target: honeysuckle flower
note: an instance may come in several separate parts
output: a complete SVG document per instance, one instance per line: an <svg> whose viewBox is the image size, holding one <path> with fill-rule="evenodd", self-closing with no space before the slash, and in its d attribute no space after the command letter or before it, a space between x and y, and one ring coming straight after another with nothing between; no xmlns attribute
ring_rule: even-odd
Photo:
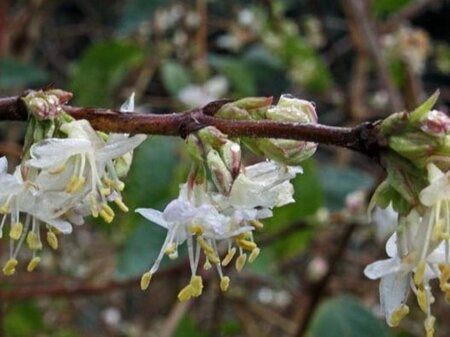
<svg viewBox="0 0 450 337"><path fill-rule="evenodd" d="M220 259L216 241L230 238L252 229L251 227L234 228L229 226L229 221L226 216L220 214L214 206L210 204L204 204L197 206L186 199L186 186L182 186L179 198L169 203L163 212L152 209L137 209L136 211L149 220L167 229L166 239L156 260L152 266L147 272L143 274L141 281L141 287L143 290L147 288L153 275L158 269L158 267L165 253L171 258L176 258L178 255L178 246L187 241L188 251L191 270L191 280L189 284L181 290L178 296L179 300L187 300L193 297L199 296L202 292L202 279L197 273L201 250L206 257L207 264L215 264L221 279L221 287L224 291L228 288L229 278L223 275L220 265Z"/></svg>
<svg viewBox="0 0 450 337"><path fill-rule="evenodd" d="M405 304L411 289L412 290L422 311L427 315L424 324L427 337L433 336L435 319L431 312L431 304L435 301L431 291L430 280L438 277L441 282L441 289L446 290L446 284L450 276L445 264L447 259L447 253L448 249L443 242L437 244L431 237L433 233L433 212L427 212L422 218L415 210L405 219L401 220L397 233L393 234L386 244L386 249L389 259L377 261L367 266L364 272L366 276L372 279L381 278L380 285L380 302L388 324L396 327L409 312L409 307Z"/></svg>
<svg viewBox="0 0 450 337"><path fill-rule="evenodd" d="M119 178L114 165L114 160L131 151L147 138L142 134L131 137L124 135L113 135L105 142L94 130L86 120L80 120L65 124L61 127L61 131L65 132L68 137L63 139L53 138L41 141L33 145L30 150L31 159L27 161L27 165L47 172L40 182L43 188L55 188L54 185L65 184L65 192L79 196L82 200L87 199L91 208L91 212L94 217L99 215L108 222L113 221L114 213L107 203L112 200L124 211L128 210L122 200L120 192L124 189L124 184Z"/></svg>

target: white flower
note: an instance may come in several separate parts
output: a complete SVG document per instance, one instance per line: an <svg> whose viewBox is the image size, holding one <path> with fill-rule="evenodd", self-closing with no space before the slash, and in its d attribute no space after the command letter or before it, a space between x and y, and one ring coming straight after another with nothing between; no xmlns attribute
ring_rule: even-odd
<svg viewBox="0 0 450 337"><path fill-rule="evenodd" d="M364 272L366 276L372 279L381 278L380 287L380 301L387 323L391 326L397 326L400 322L409 312L409 307L405 304L411 288L416 296L420 307L426 315L425 326L427 336L431 336L434 331L434 318L431 314L430 306L435 301L431 291L430 280L436 278L440 278L441 284L446 271L441 268L446 260L446 246L442 243L438 246L430 244L432 214L428 212L422 217L413 210L407 218L401 218L399 228L387 242L386 249L389 259L377 261L367 266Z"/></svg>
<svg viewBox="0 0 450 337"><path fill-rule="evenodd" d="M99 136L86 120L80 120L65 124L61 127L61 131L65 132L68 137L63 139L55 138L47 139L34 144L30 150L31 158L26 164L31 167L39 169L44 172L36 182L42 191L51 190L61 190L79 197L71 199L72 204L66 206L68 210L81 202L88 201L91 208L92 215L96 216L100 215L108 222L112 221L114 214L111 208L107 205L107 201L115 201L122 210L128 210L122 201L120 193L124 189L124 184L119 178L114 165L114 160L128 153L145 140L146 136L138 135L131 137L127 135L117 134L111 135L106 142Z"/></svg>

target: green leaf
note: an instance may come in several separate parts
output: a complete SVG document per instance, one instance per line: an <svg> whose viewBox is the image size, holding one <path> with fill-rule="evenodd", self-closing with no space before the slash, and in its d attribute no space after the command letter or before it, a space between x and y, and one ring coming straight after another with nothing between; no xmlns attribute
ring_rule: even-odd
<svg viewBox="0 0 450 337"><path fill-rule="evenodd" d="M396 1L388 0L375 0L373 3L373 9L374 13L377 17L384 16L388 14L392 14L398 11L404 7L412 1L410 0L394 0Z"/></svg>
<svg viewBox="0 0 450 337"><path fill-rule="evenodd" d="M133 32L142 22L151 20L153 12L159 7L165 4L167 0L132 0L128 2L123 10L123 14L118 27L118 32L124 35L127 35Z"/></svg>
<svg viewBox="0 0 450 337"><path fill-rule="evenodd" d="M373 178L365 172L355 168L341 168L334 166L328 165L320 169L318 173L320 182L321 182L325 197L325 206L331 210L341 210L345 205L345 197L350 193L356 190L363 189L369 189L373 183Z"/></svg>
<svg viewBox="0 0 450 337"><path fill-rule="evenodd" d="M427 112L428 113L435 104L439 96L440 92L441 91L437 90L429 98L413 111L410 115L410 122L413 123L420 121L424 116Z"/></svg>
<svg viewBox="0 0 450 337"><path fill-rule="evenodd" d="M163 83L167 91L173 96L177 96L180 90L187 86L191 83L191 77L189 71L179 63L172 61L167 61L162 64L161 71L161 75Z"/></svg>
<svg viewBox="0 0 450 337"><path fill-rule="evenodd" d="M350 297L340 297L326 301L320 305L312 320L309 332L309 337L392 337L387 327L370 312L360 304L357 300Z"/></svg>
<svg viewBox="0 0 450 337"><path fill-rule="evenodd" d="M231 85L235 92L239 96L251 96L256 95L257 89L256 81L253 74L248 67L248 63L243 60L236 58L228 56L211 55L209 58L209 62L212 67L218 72L224 76L230 81Z"/></svg>
<svg viewBox="0 0 450 337"><path fill-rule="evenodd" d="M0 89L8 89L20 87L24 87L36 84L42 84L49 81L49 77L48 73L44 70L36 66L31 64L25 63L12 59L0 59Z"/></svg>
<svg viewBox="0 0 450 337"><path fill-rule="evenodd" d="M4 327L7 337L27 337L36 335L44 332L45 326L42 313L33 301L29 301L11 305L4 318Z"/></svg>
<svg viewBox="0 0 450 337"><path fill-rule="evenodd" d="M143 49L136 44L123 40L107 40L94 45L86 51L76 65L69 87L74 94L77 104L84 105L91 105L106 106L110 105L115 91L127 73L132 69L143 63L145 54Z"/></svg>
<svg viewBox="0 0 450 337"><path fill-rule="evenodd" d="M127 181L124 199L131 210L141 207L158 209L162 210L170 199L174 197L172 193L173 184L178 185L179 181L173 178L177 173L178 156L177 151L181 142L177 139L164 137L152 137L142 144L135 152L133 165ZM134 277L146 270L155 259L165 238L166 230L150 222L137 213L129 213L121 218L123 226L131 232L118 258L117 275L120 278Z"/></svg>

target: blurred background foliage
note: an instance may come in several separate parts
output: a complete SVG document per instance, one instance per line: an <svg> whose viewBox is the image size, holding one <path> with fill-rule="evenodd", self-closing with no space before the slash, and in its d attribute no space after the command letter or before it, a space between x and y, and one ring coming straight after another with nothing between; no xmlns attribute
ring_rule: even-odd
<svg viewBox="0 0 450 337"><path fill-rule="evenodd" d="M134 91L140 112L165 113L193 108L222 97L234 98L258 95L277 96L287 92L315 102L320 120L323 124L348 125L384 117L397 109L412 108L437 87L441 90L440 110L448 111L450 96L450 2L443 0L362 0L363 12L358 14L351 5L356 1L298 0L229 1L211 0L96 0L4 0L0 4L0 96L19 94L25 89L51 86L71 90L75 95L72 104L116 108ZM187 264L182 257L175 263L166 263L146 293L140 293L138 279L158 253L165 234L163 230L132 213L118 217L112 225L92 220L64 239L58 252L45 252L40 270L31 274L21 271L12 278L0 277L0 336L14 337L37 336L69 337L76 336L303 336L320 337L421 336L421 324L414 321L414 311L399 329L388 330L380 318L376 282L365 280L362 272L365 265L384 255L383 241L386 237L376 225L368 223L365 213L366 200L376 182L382 178L382 170L366 159L332 147L322 147L314 159L303 163L304 173L295 180L297 203L278 210L256 237L264 248L258 260L239 274L230 270L232 285L227 295L220 294L214 273L208 274L204 295L192 303L177 303L176 293L188 280ZM173 198L189 167L181 139L150 137L135 153L134 164L127 181L126 200L131 209L138 207L162 208ZM0 126L0 154L19 161L24 124L2 122ZM437 302L438 336L449 336L448 307ZM368 23L377 46L374 50L367 46L368 36L361 27ZM246 163L261 160L246 152ZM2 253L8 248L1 241Z"/></svg>

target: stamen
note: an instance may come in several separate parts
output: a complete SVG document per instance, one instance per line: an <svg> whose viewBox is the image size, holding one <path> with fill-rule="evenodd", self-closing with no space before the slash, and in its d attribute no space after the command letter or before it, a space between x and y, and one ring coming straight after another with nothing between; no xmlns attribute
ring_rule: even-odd
<svg viewBox="0 0 450 337"><path fill-rule="evenodd" d="M37 234L31 231L29 232L28 232L26 240L28 247L32 250L38 250L42 249L42 244Z"/></svg>
<svg viewBox="0 0 450 337"><path fill-rule="evenodd" d="M114 199L114 201L119 208L124 212L128 212L129 210L129 209L126 205L122 200L120 197L118 197Z"/></svg>
<svg viewBox="0 0 450 337"><path fill-rule="evenodd" d="M228 252L227 254L222 261L222 266L227 266L231 261L236 253L236 248L234 247L232 247Z"/></svg>
<svg viewBox="0 0 450 337"><path fill-rule="evenodd" d="M9 276L13 275L15 273L15 269L18 263L18 260L14 258L10 258L6 263L3 268L3 271L4 275Z"/></svg>
<svg viewBox="0 0 450 337"><path fill-rule="evenodd" d="M222 276L220 283L220 287L223 292L226 292L228 290L230 282L230 278L228 276L224 276L223 278Z"/></svg>
<svg viewBox="0 0 450 337"><path fill-rule="evenodd" d="M240 272L242 270L245 265L247 257L247 254L243 253L237 259L235 265L237 271Z"/></svg>
<svg viewBox="0 0 450 337"><path fill-rule="evenodd" d="M47 234L47 241L49 245L53 250L57 250L58 248L58 239L55 233L51 231L48 231Z"/></svg>
<svg viewBox="0 0 450 337"><path fill-rule="evenodd" d="M251 263L255 261L254 260L258 257L260 253L260 249L258 248L254 248L256 249L253 249L250 255L248 260L250 264Z"/></svg>
<svg viewBox="0 0 450 337"><path fill-rule="evenodd" d="M394 327L398 326L403 318L409 313L409 308L406 304L402 304L400 307L393 312L389 320L390 325Z"/></svg>
<svg viewBox="0 0 450 337"><path fill-rule="evenodd" d="M149 271L145 273L142 276L140 283L141 290L146 290L148 288L152 278L153 274Z"/></svg>
<svg viewBox="0 0 450 337"><path fill-rule="evenodd" d="M29 263L27 266L27 271L30 272L31 272L37 267L41 260L41 258L36 256L37 257L33 257L33 258Z"/></svg>
<svg viewBox="0 0 450 337"><path fill-rule="evenodd" d="M19 222L12 224L11 227L9 234L10 238L14 240L19 240L20 236L21 237L23 229L23 226L21 222Z"/></svg>

